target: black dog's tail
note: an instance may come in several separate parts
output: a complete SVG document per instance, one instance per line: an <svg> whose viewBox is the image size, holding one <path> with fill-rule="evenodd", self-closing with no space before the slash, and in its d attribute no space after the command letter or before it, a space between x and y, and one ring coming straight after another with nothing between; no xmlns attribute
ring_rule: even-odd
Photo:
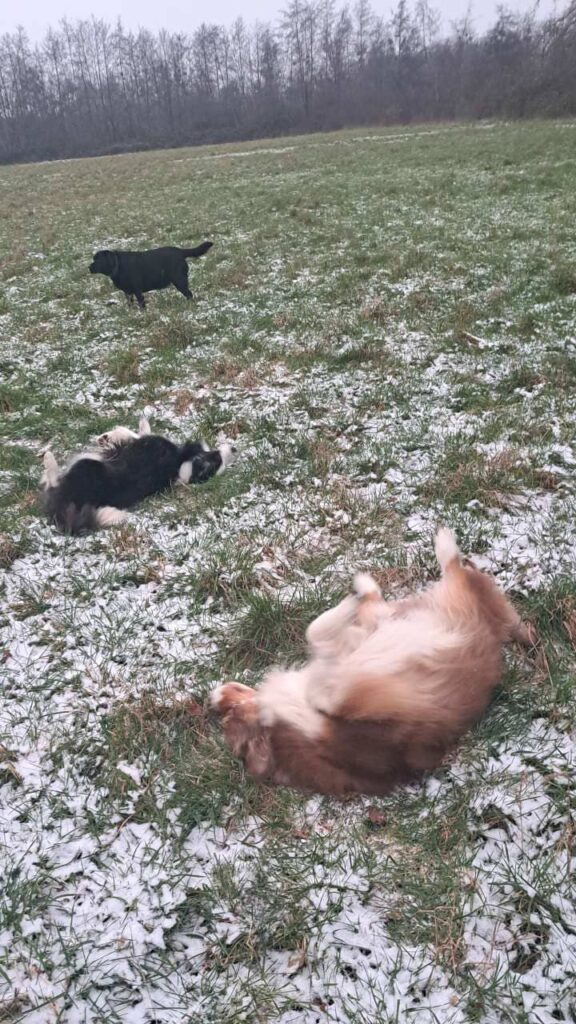
<svg viewBox="0 0 576 1024"><path fill-rule="evenodd" d="M181 251L186 258L197 258L203 256L214 244L210 241L205 241L195 248L182 248Z"/></svg>

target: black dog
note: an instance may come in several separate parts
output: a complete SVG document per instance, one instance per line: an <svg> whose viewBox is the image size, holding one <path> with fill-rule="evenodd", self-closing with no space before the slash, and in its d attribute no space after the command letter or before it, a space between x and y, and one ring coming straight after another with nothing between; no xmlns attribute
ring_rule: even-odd
<svg viewBox="0 0 576 1024"><path fill-rule="evenodd" d="M232 461L235 450L230 444L224 444L213 450L207 449L202 443L192 442L178 445L161 436L151 434L148 420L142 419L137 434L124 427L117 427L97 440L104 450L84 454L74 460L64 472L60 470L51 452L45 453L42 485L44 504L49 518L63 533L78 534L124 522L127 518L126 510L148 496L163 491L175 483L201 483L222 472Z"/></svg>
<svg viewBox="0 0 576 1024"><path fill-rule="evenodd" d="M172 285L188 299L192 298L188 283L188 258L197 258L205 254L212 246L212 242L206 241L195 248L185 249L174 247L166 247L143 251L102 250L96 253L89 269L92 274L100 273L110 277L114 285L124 292L130 303L135 297L140 308L145 308L144 293L153 290L160 290Z"/></svg>

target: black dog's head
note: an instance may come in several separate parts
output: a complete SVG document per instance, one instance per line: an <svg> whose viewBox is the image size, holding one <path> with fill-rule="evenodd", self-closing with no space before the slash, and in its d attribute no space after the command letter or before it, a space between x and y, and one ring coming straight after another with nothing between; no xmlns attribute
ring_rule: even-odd
<svg viewBox="0 0 576 1024"><path fill-rule="evenodd" d="M100 273L111 277L117 272L119 264L119 258L116 252L107 250L104 250L94 253L93 261L90 265L89 270L91 274Z"/></svg>

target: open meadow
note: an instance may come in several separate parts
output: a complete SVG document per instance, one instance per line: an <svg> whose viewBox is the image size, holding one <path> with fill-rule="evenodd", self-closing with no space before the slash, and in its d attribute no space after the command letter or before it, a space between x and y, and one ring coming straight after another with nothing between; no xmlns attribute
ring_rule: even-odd
<svg viewBox="0 0 576 1024"><path fill-rule="evenodd" d="M263 142L0 168L0 1020L33 1024L566 1024L576 1018L575 800L576 470L576 122L360 130ZM439 773L385 800L361 799L344 804L251 785L203 713L206 693L227 678L256 684L269 664L302 656L304 627L317 612L346 592L353 569L372 569L388 594L400 594L436 572L430 537L439 521L455 528L462 547L495 573L544 640L538 656L510 649L505 680L488 715ZM62 537L42 519L37 498L41 453L49 444L60 462L115 423L135 427L142 412L172 438L232 439L241 453L236 465L204 486L176 489L139 507L123 527L78 540ZM95 249L197 244L212 238L214 250L190 264L191 304L174 290L150 294L143 314L87 266Z"/></svg>

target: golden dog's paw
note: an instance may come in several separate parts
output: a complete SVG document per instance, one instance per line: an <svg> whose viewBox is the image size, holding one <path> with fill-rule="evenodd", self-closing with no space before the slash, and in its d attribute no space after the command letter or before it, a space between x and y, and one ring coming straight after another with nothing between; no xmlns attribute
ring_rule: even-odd
<svg viewBox="0 0 576 1024"><path fill-rule="evenodd" d="M353 578L353 591L357 598L361 600L366 598L378 600L382 598L382 592L377 582L370 574L363 572L357 572Z"/></svg>

